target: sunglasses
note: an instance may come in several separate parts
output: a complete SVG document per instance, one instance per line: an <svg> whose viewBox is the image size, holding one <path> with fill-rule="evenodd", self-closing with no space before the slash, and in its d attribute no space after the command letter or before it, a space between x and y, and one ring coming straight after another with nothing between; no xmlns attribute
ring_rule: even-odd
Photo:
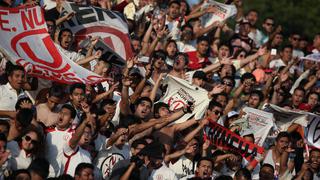
<svg viewBox="0 0 320 180"><path fill-rule="evenodd" d="M22 138L28 142L32 141L31 142L33 145L34 143L34 145L38 143L38 141L32 139L30 136L27 135Z"/></svg>
<svg viewBox="0 0 320 180"><path fill-rule="evenodd" d="M223 81L223 84L227 86L232 87L234 85L230 82Z"/></svg>
<svg viewBox="0 0 320 180"><path fill-rule="evenodd" d="M215 115L220 116L222 115L222 112L221 112L217 110L213 111Z"/></svg>
<svg viewBox="0 0 320 180"><path fill-rule="evenodd" d="M267 26L274 26L274 24L272 23L266 23Z"/></svg>
<svg viewBox="0 0 320 180"><path fill-rule="evenodd" d="M299 41L301 39L299 38L293 37L294 42L295 41Z"/></svg>

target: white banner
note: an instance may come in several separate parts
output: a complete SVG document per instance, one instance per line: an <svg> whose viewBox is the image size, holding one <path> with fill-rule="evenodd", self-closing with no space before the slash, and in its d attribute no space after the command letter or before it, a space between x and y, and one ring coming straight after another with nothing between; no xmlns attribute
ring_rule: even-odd
<svg viewBox="0 0 320 180"><path fill-rule="evenodd" d="M217 2L213 0L209 0L208 2L203 4L202 7L202 9L206 8L209 6L215 6L217 10L215 13L207 13L203 16L201 18L201 22L203 23L204 27L207 27L212 24L216 21L218 21L220 22L225 20L237 14L237 7L236 9L235 5L229 5Z"/></svg>
<svg viewBox="0 0 320 180"><path fill-rule="evenodd" d="M268 135L270 130L273 126L274 121L273 118L273 114L271 113L248 107L246 107L242 110L245 112L246 112L245 118L247 119L248 125L248 129L242 129L242 131L240 133L241 137L246 131L249 131L253 133L255 138L255 144L260 145L258 146L263 146L263 144L265 140Z"/></svg>
<svg viewBox="0 0 320 180"><path fill-rule="evenodd" d="M117 12L108 10L102 9L98 7L90 6L78 6L73 3L65 2L64 5L64 12L61 14L65 14L71 12L76 12L74 17L70 20L64 23L63 27L71 29L75 36L76 43L81 41L88 37L100 36L109 47L118 54L125 60L133 55L130 41L128 32L129 34L128 26L126 20L123 15Z"/></svg>
<svg viewBox="0 0 320 180"><path fill-rule="evenodd" d="M294 111L283 108L280 107L272 104L269 104L265 110L266 111L272 113L275 119L276 126L278 127L279 131L287 131L290 125L293 123L299 124L304 127L307 127L307 124L310 113L302 111Z"/></svg>
<svg viewBox="0 0 320 180"><path fill-rule="evenodd" d="M35 7L7 8L0 8L0 37L1 41L0 45L1 51L3 51L13 63L23 66L30 75L63 83L71 84L72 83L81 83L92 84L100 82L104 79L93 72L87 70L73 62L61 52L57 48L47 32L47 28L41 8L37 6Z"/></svg>
<svg viewBox="0 0 320 180"><path fill-rule="evenodd" d="M208 93L205 89L191 85L190 84L190 83L182 79L178 78L168 75L166 79L164 80L164 84L168 84L167 90L165 94L160 100L160 102L163 102L168 104L170 108L171 111L174 111L183 107L187 105L189 101L194 103L195 108L193 112L194 113L190 113L186 114L178 120L174 122L177 123L183 122L190 118L191 116L195 115L196 120L197 119L201 119L206 111L209 104L210 100L208 97Z"/></svg>
<svg viewBox="0 0 320 180"><path fill-rule="evenodd" d="M315 115L309 119L309 122L307 128L307 132L305 134L307 140L309 144L317 148L320 148L320 117Z"/></svg>
<svg viewBox="0 0 320 180"><path fill-rule="evenodd" d="M320 53L316 53L314 54L310 54L304 57L300 57L301 60L309 60L317 62L320 62Z"/></svg>

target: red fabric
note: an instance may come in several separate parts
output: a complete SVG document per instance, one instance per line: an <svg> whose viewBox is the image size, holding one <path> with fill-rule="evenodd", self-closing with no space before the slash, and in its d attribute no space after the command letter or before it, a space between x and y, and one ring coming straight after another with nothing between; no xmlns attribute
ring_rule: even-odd
<svg viewBox="0 0 320 180"><path fill-rule="evenodd" d="M70 161L73 155L74 156L79 150L79 148L77 148L77 150L69 156L65 153L63 153L66 158L67 158L67 162L66 162L64 170L64 174L66 174L69 167Z"/></svg>
<svg viewBox="0 0 320 180"><path fill-rule="evenodd" d="M197 55L197 51L193 51L191 52L187 52L187 54L189 57L189 61L188 68L192 70L198 70L196 69L204 68L206 65L210 64L208 57L202 58L198 58Z"/></svg>
<svg viewBox="0 0 320 180"><path fill-rule="evenodd" d="M123 1L115 6L112 10L121 12L121 14L124 10L124 9L128 4L128 2L124 0L125 1Z"/></svg>

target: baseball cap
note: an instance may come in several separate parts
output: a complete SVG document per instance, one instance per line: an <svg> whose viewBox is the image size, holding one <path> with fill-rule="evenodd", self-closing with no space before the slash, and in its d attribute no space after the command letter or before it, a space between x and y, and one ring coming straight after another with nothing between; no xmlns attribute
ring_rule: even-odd
<svg viewBox="0 0 320 180"><path fill-rule="evenodd" d="M206 75L203 71L196 71L193 75L192 79L193 78L196 78L201 79L205 81L207 80Z"/></svg>

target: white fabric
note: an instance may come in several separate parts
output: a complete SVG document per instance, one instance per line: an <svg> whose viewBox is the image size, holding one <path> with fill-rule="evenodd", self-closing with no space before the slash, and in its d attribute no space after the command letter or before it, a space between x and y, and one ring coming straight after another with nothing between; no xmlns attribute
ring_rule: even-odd
<svg viewBox="0 0 320 180"><path fill-rule="evenodd" d="M275 164L273 158L272 159L273 152L272 154L272 149L268 150L268 151L265 158L263 162L263 164L269 164L273 166L275 169Z"/></svg>
<svg viewBox="0 0 320 180"><path fill-rule="evenodd" d="M208 97L208 93L205 89L191 85L188 81L168 75L164 81L163 80L164 84L168 84L167 90L163 97L159 100L159 102L163 102L169 105L171 111L173 111L183 107L187 105L189 101L190 102L194 102L193 103L195 107L193 112L192 113L188 113L183 116L176 121L174 122L176 123L180 123L185 121L195 114L195 119L201 119L205 112L209 104L210 100Z"/></svg>
<svg viewBox="0 0 320 180"><path fill-rule="evenodd" d="M62 169L66 171L64 172L69 175L74 176L76 167L81 163L90 163L91 165L91 156L89 152L85 150L80 147L79 146L74 149L70 148L70 146L66 143L63 148L64 155L63 158L63 164ZM68 160L69 159L70 159L68 164L66 164Z"/></svg>
<svg viewBox="0 0 320 180"><path fill-rule="evenodd" d="M55 44L58 49L68 58L72 61L74 62L78 62L81 58L82 59L86 57L81 54L73 51L67 50L61 47L60 45L56 44Z"/></svg>
<svg viewBox="0 0 320 180"><path fill-rule="evenodd" d="M32 155L27 155L25 151L19 147L18 143L16 141L12 141L10 146L8 146L9 151L10 149L11 154L10 165L11 163L12 170L25 169L27 169L33 160Z"/></svg>
<svg viewBox="0 0 320 180"><path fill-rule="evenodd" d="M257 28L255 33L251 31L250 32L248 35L254 42L257 48L261 46L262 45L262 41L264 37L264 34L259 30Z"/></svg>
<svg viewBox="0 0 320 180"><path fill-rule="evenodd" d="M301 50L295 49L294 48L292 56L295 57L304 57L304 54Z"/></svg>
<svg viewBox="0 0 320 180"><path fill-rule="evenodd" d="M14 89L12 87L9 82L8 83L4 85L0 85L0 110L5 111L15 111L15 105L18 99L18 97L24 95L23 91L20 91L19 93Z"/></svg>
<svg viewBox="0 0 320 180"><path fill-rule="evenodd" d="M178 41L177 43L178 51L181 52L185 52L185 53L187 52L196 51L196 50L195 46L194 46L190 44L186 44L181 41Z"/></svg>
<svg viewBox="0 0 320 180"><path fill-rule="evenodd" d="M149 178L147 179L150 180L178 180L178 179L174 172L169 168L165 165L161 165L163 166L156 170L153 170Z"/></svg>
<svg viewBox="0 0 320 180"><path fill-rule="evenodd" d="M118 148L114 145L108 148L105 147L106 143L108 140L107 138L106 140L102 150L100 151L99 152L96 158L94 163L101 172L102 175L104 179L108 179L111 174L112 169L115 164L119 161L125 159L129 159L130 157L130 146L127 144L126 144L120 149Z"/></svg>
<svg viewBox="0 0 320 180"><path fill-rule="evenodd" d="M55 177L61 175L63 172L62 166L63 150L64 145L69 142L74 132L74 130L70 129L70 128L66 130L62 131L56 128L47 134L46 139L46 146L45 155L50 165L49 172L49 177Z"/></svg>
<svg viewBox="0 0 320 180"><path fill-rule="evenodd" d="M10 21L7 23L13 25L15 30L14 31L8 30L10 31L0 30L0 37L1 41L0 48L10 59L14 63L23 66L28 73L33 76L68 84L75 83L81 83L92 84L103 80L102 77L78 65L65 56L56 46L47 31L46 21L42 21L44 14L40 6L28 6L28 7L19 9L18 11L13 11L10 9L1 9L5 15L2 18ZM28 22L39 22L30 27L23 22L23 17L31 11L33 15L29 17ZM72 58L76 58L76 56L72 54Z"/></svg>
<svg viewBox="0 0 320 180"><path fill-rule="evenodd" d="M196 168L196 165L193 166L193 162L189 159L184 156L181 156L178 161L173 164L171 163L169 164L169 168L174 171L174 172L177 176L178 179L185 177L194 173L193 168L193 167Z"/></svg>

